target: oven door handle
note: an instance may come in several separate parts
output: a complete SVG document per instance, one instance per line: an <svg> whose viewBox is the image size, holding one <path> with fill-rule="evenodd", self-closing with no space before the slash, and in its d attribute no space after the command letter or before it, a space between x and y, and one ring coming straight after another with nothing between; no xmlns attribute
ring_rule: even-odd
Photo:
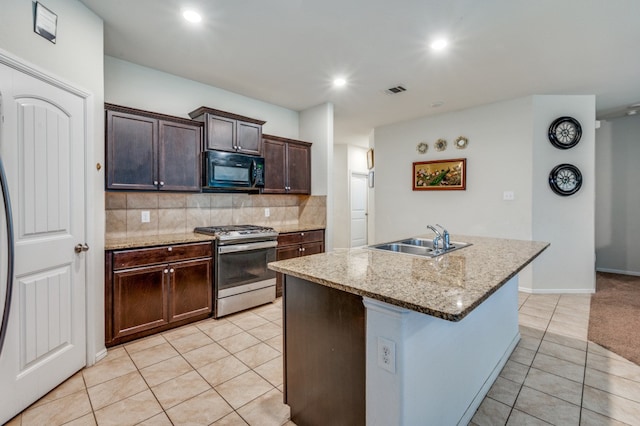
<svg viewBox="0 0 640 426"><path fill-rule="evenodd" d="M235 244L224 246L218 247L218 253L220 254L240 252L269 248L273 248L277 247L277 241L266 241L262 242L257 242L242 244Z"/></svg>

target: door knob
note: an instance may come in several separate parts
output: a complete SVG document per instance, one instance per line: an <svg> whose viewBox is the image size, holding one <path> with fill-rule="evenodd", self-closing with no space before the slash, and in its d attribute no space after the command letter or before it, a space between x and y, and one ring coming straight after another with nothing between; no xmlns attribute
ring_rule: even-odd
<svg viewBox="0 0 640 426"><path fill-rule="evenodd" d="M86 244L77 244L74 248L75 253L78 253L85 252L89 250L89 246L85 243Z"/></svg>

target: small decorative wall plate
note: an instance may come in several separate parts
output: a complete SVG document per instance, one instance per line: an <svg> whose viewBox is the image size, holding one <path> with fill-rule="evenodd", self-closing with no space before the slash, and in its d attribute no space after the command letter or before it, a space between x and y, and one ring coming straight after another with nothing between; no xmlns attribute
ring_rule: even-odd
<svg viewBox="0 0 640 426"><path fill-rule="evenodd" d="M428 148L428 144L424 142L422 142L417 145L416 149L420 154L424 154L427 152Z"/></svg>
<svg viewBox="0 0 640 426"><path fill-rule="evenodd" d="M576 166L569 164L561 164L552 169L549 175L549 184L552 190L557 194L561 196L568 196L578 192L582 184L582 176L580 171Z"/></svg>
<svg viewBox="0 0 640 426"><path fill-rule="evenodd" d="M549 127L548 136L549 140L556 148L563 149L568 149L577 145L581 137L581 125L577 120L571 117L566 116L564 117L560 117L553 121Z"/></svg>
<svg viewBox="0 0 640 426"><path fill-rule="evenodd" d="M439 151L443 151L446 149L447 145L447 141L444 139L438 139L434 145L436 150Z"/></svg>
<svg viewBox="0 0 640 426"><path fill-rule="evenodd" d="M454 142L455 147L459 149L464 149L467 147L468 143L468 138L467 138L463 136L459 136Z"/></svg>

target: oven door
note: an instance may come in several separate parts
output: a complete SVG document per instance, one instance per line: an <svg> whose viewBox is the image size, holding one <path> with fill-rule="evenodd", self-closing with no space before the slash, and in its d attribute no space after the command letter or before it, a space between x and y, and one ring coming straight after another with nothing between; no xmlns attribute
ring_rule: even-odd
<svg viewBox="0 0 640 426"><path fill-rule="evenodd" d="M275 285L275 272L267 268L267 263L275 261L277 241L258 242L244 243L218 246L216 292L217 298L223 298Z"/></svg>

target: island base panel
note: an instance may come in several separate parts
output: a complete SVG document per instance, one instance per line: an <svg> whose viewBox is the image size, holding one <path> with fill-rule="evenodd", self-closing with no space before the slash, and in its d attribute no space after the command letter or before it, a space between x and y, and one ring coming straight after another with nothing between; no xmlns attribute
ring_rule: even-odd
<svg viewBox="0 0 640 426"><path fill-rule="evenodd" d="M362 297L285 275L284 290L285 401L291 408L291 418L298 426L327 424L336 425L365 425L365 401L366 349L365 312Z"/></svg>

